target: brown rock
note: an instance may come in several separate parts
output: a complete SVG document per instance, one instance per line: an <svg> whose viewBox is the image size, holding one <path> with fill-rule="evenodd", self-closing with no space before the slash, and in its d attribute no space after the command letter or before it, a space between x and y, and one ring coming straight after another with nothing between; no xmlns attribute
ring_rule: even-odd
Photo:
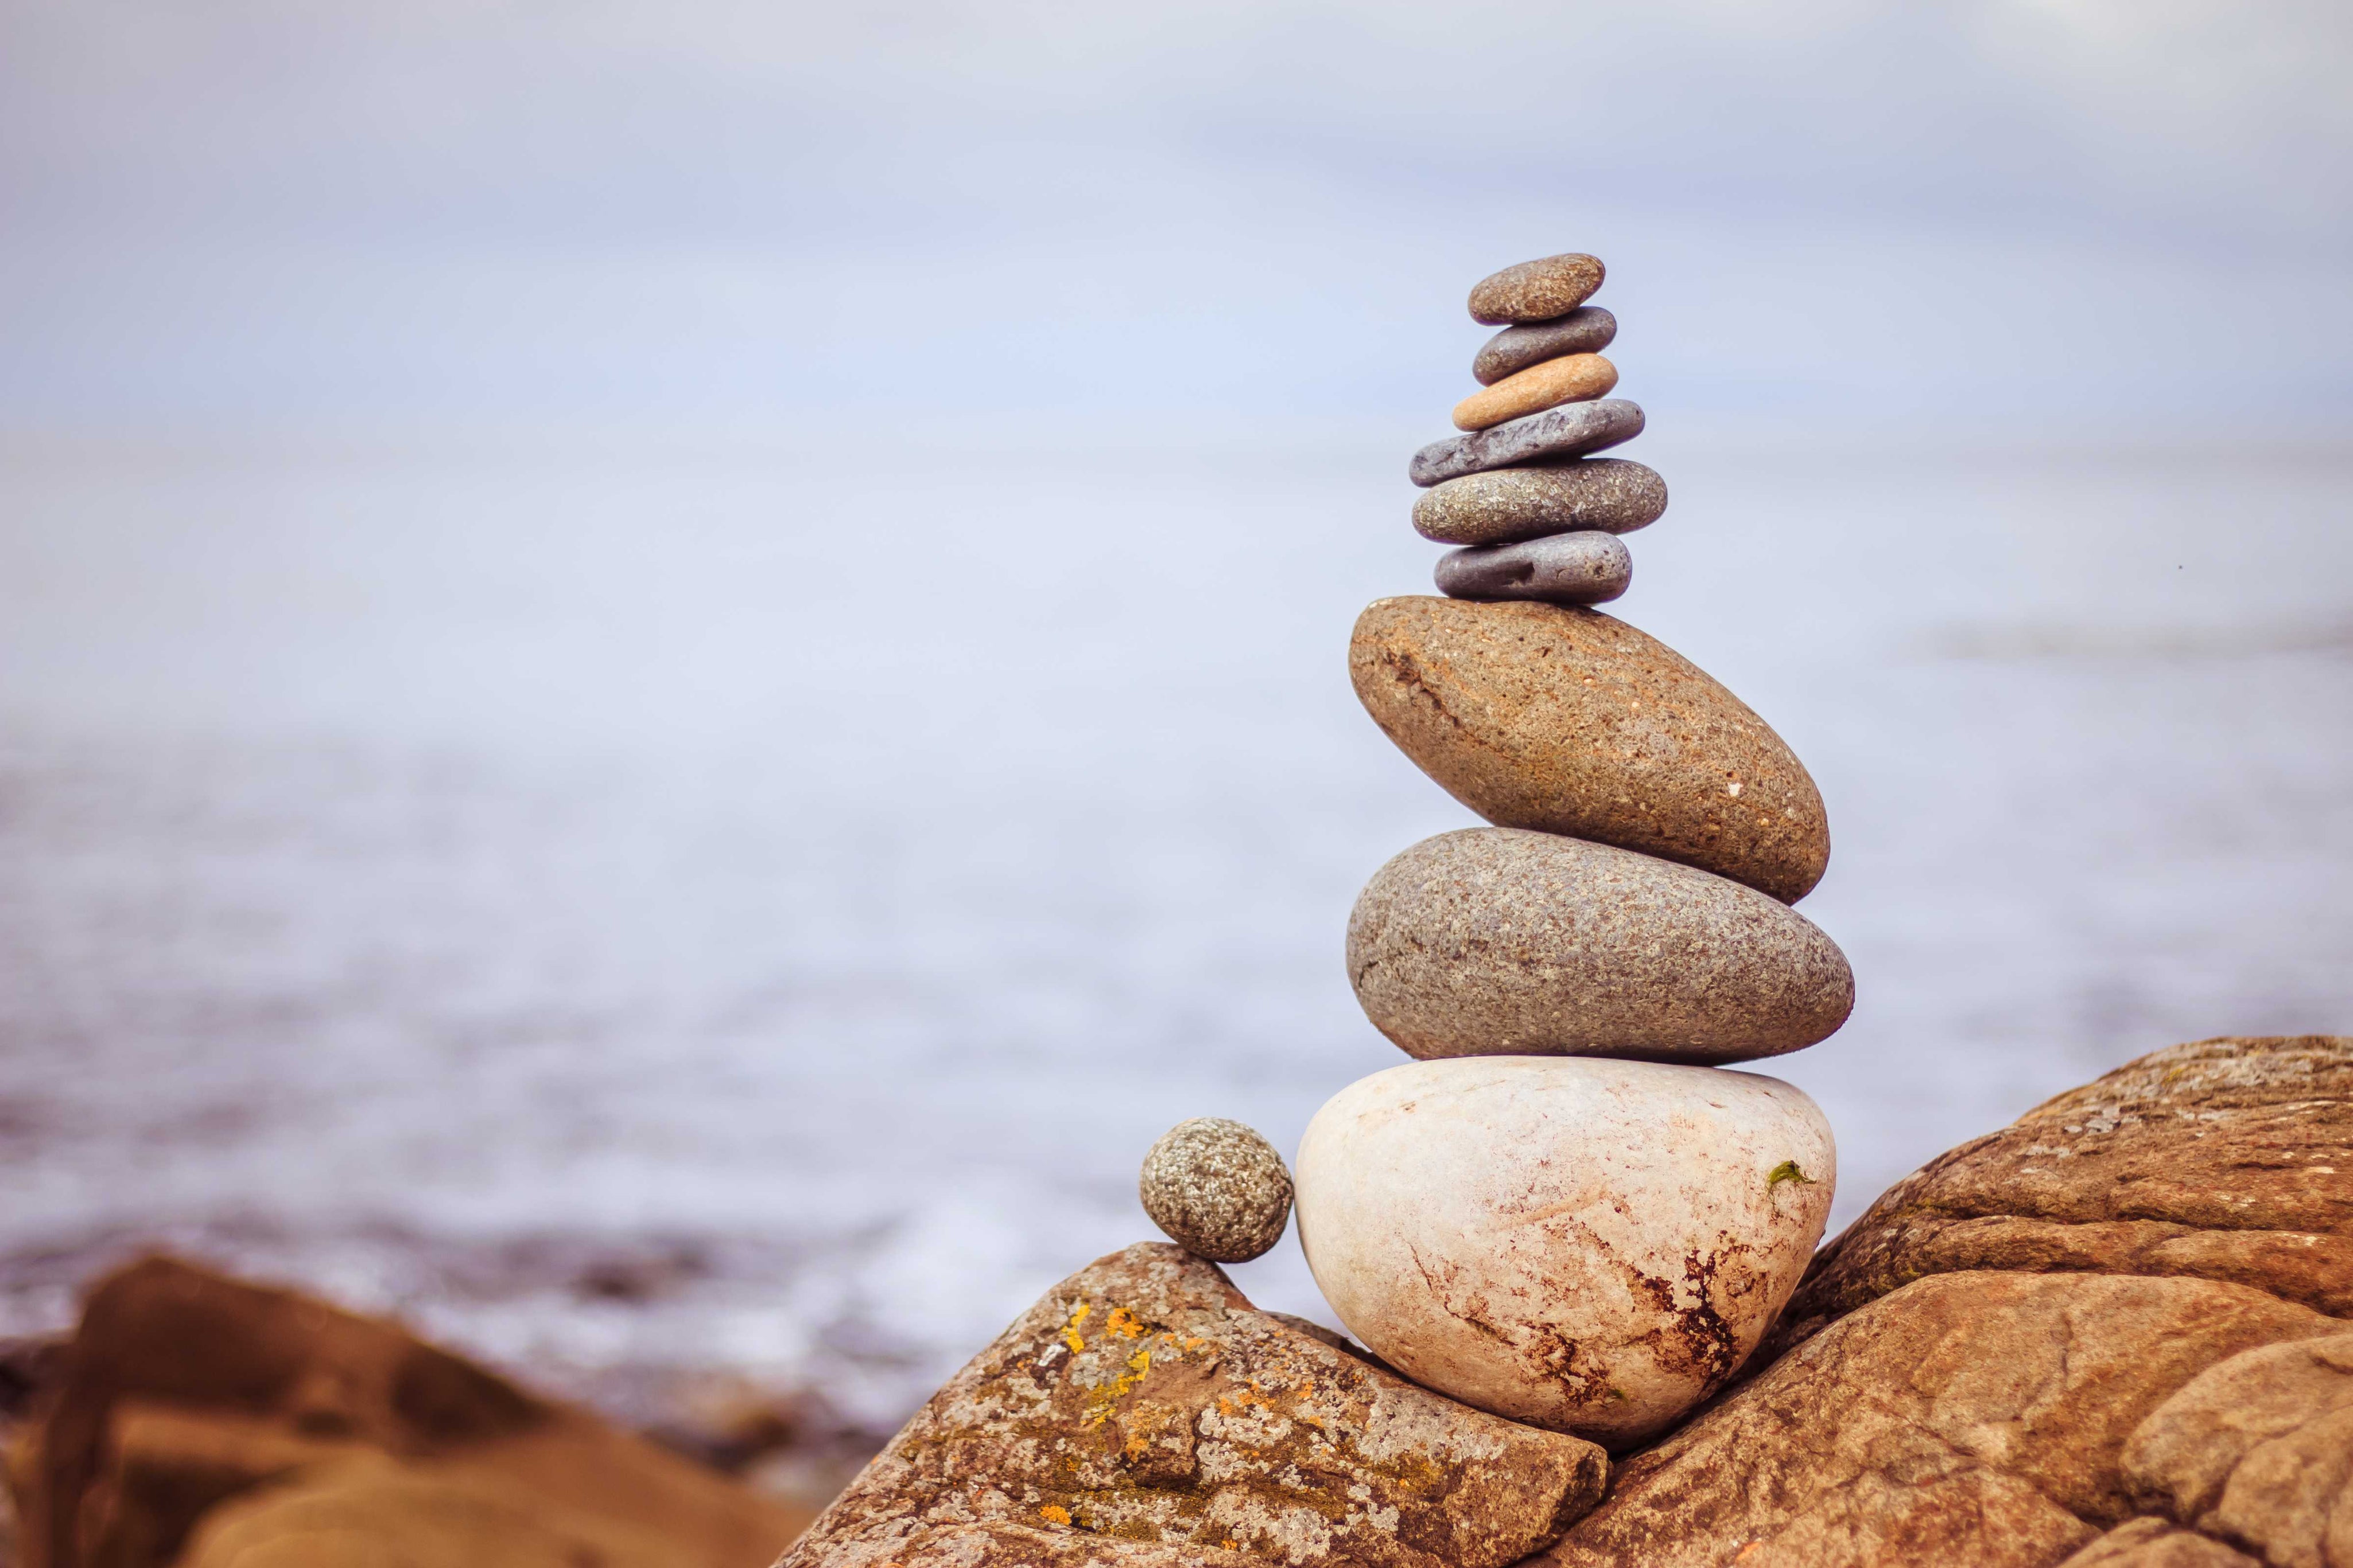
<svg viewBox="0 0 2353 1568"><path fill-rule="evenodd" d="M1920 1276L1962 1269L2124 1273L2232 1280L2334 1315L2353 1315L2353 1184L2343 1173L2353 1172L2353 1037L2219 1038L2165 1048L2038 1107L2007 1129L1957 1148L1893 1187L1817 1257L1763 1354L1776 1354L1836 1318Z"/></svg>
<svg viewBox="0 0 2353 1568"><path fill-rule="evenodd" d="M1432 541L1466 546L1514 542L1571 531L1599 531L1621 535L1645 526L1663 513L1669 498L1662 478L1644 465L1622 459L1589 458L1535 467L1493 469L1455 479L1428 489L1418 497L1411 514L1415 530Z"/></svg>
<svg viewBox="0 0 2353 1568"><path fill-rule="evenodd" d="M25 1529L25 1568L165 1568L217 1510L266 1489L337 1484L362 1469L505 1497L508 1512L541 1519L553 1541L649 1536L662 1542L666 1564L744 1568L768 1562L808 1516L773 1506L753 1492L576 1409L536 1399L491 1373L384 1324L284 1291L247 1285L170 1259L150 1258L111 1276L91 1290L58 1390L11 1459L11 1476ZM319 1541L313 1556L238 1537L254 1561L376 1563L354 1544L340 1559Z"/></svg>
<svg viewBox="0 0 2353 1568"><path fill-rule="evenodd" d="M1682 865L1556 835L1487 827L1445 833L1410 847L1383 866L1359 896L1348 923L1347 966L1358 1000L1376 1028L1419 1058L1481 1055L1592 1055L1704 1064L1727 1063L1793 1051L1825 1038L1843 1023L1853 1005L1853 977L1837 945L1802 916L1757 890Z"/></svg>
<svg viewBox="0 0 2353 1568"><path fill-rule="evenodd" d="M1490 339L1474 358L1472 375L1482 385L1491 385L1532 365L1567 354L1598 353L1613 342L1618 323L1610 311L1598 307L1582 306L1559 318L1542 323L1508 327Z"/></svg>
<svg viewBox="0 0 2353 1568"><path fill-rule="evenodd" d="M1359 1563L1416 1568L1499 1568L1549 1542L1600 1493L1607 1463L1595 1446L1483 1415L1427 1392L1250 1307L1219 1269L1172 1247L1142 1244L1099 1260L1058 1286L936 1394L784 1559L780 1568L883 1568L883 1564L1232 1564Z"/></svg>
<svg viewBox="0 0 2353 1568"><path fill-rule="evenodd" d="M2066 1559L2060 1568L2263 1568L2259 1563L2206 1536L2178 1529L2159 1519L2140 1518L2121 1525Z"/></svg>
<svg viewBox="0 0 2353 1568"><path fill-rule="evenodd" d="M2340 1332L2334 1320L2242 1286L2184 1279L1963 1272L1916 1281L1845 1317L1621 1468L1609 1498L1538 1561L1566 1568L1739 1564L1744 1568L1883 1568L1929 1563L2027 1568L2056 1564L2139 1512L2121 1455L2135 1429L2205 1370L2253 1348Z"/></svg>
<svg viewBox="0 0 2353 1568"><path fill-rule="evenodd" d="M1608 395L1620 379L1615 365L1599 353L1577 353L1539 363L1461 401L1452 412L1452 421L1459 429L1475 431L1563 404L1590 400Z"/></svg>
<svg viewBox="0 0 2353 1568"><path fill-rule="evenodd" d="M1701 868L1793 903L1818 882L1830 855L1826 816L1815 784L1778 736L1726 689L1663 645L1599 611L1525 602L1479 603L1434 596L1377 600L1357 620L1350 649L1351 676L1359 699L1389 738L1450 794L1493 823L1601 842Z"/></svg>
<svg viewBox="0 0 2353 1568"><path fill-rule="evenodd" d="M1474 321L1488 324L1546 322L1567 314L1600 288L1606 275L1602 262L1589 255L1570 253L1517 264L1488 276L1472 289L1467 306Z"/></svg>

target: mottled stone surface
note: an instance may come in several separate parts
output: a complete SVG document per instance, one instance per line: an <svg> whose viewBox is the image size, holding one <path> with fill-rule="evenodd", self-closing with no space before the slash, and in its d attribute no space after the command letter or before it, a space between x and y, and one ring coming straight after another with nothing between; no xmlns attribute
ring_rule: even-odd
<svg viewBox="0 0 2353 1568"><path fill-rule="evenodd" d="M1179 1124L1155 1142L1144 1159L1139 1179L1139 1199L1147 1215L1162 1231L1195 1255L1218 1262L1245 1261L1265 1254L1282 1238L1293 1204L1293 1184L1278 1152L1262 1136L1242 1123L1220 1118L1194 1118Z"/></svg>
<svg viewBox="0 0 2353 1568"><path fill-rule="evenodd" d="M1616 335L1617 322L1611 312L1599 307L1582 306L1559 318L1541 323L1504 328L1482 347L1472 364L1473 377L1482 385L1491 385L1535 363L1567 354L1596 353L1609 346Z"/></svg>
<svg viewBox="0 0 2353 1568"><path fill-rule="evenodd" d="M1488 324L1544 322L1564 316L1580 305L1601 286L1605 277L1604 264L1591 255L1569 253L1525 262L1504 268L1481 280L1472 290L1467 304L1473 320Z"/></svg>
<svg viewBox="0 0 2353 1568"><path fill-rule="evenodd" d="M1560 604L1589 605L1612 601L1625 593L1633 576L1630 552L1612 534L1598 531L1577 531L1509 544L1465 548L1442 556L1432 572L1436 586L1450 596L1480 600L1523 600Z"/></svg>
<svg viewBox="0 0 2353 1568"><path fill-rule="evenodd" d="M1411 517L1418 532L1436 542L1466 546L1511 542L1569 531L1598 531L1621 534L1644 527L1663 513L1669 498L1663 479L1644 465L1623 459L1590 458L1554 464L1489 470L1450 480L1425 490L1416 500Z"/></svg>
<svg viewBox="0 0 2353 1568"><path fill-rule="evenodd" d="M1893 1187L1819 1256L1775 1335L1777 1346L1792 1345L1833 1320L1921 1276L1967 1268L2181 1276L2232 1281L2336 1315L2353 1316L2353 1037L2222 1037L2166 1048L2045 1103L2004 1130L1959 1146Z"/></svg>
<svg viewBox="0 0 2353 1568"><path fill-rule="evenodd" d="M791 1568L880 1568L891 1563L1301 1564L1327 1562L1420 1568L1502 1568L1549 1542L1599 1496L1606 1468L1599 1447L1470 1411L1253 1309L1215 1267L1168 1246L1139 1245L1103 1258L1058 1285L936 1394L781 1561Z"/></svg>
<svg viewBox="0 0 2353 1568"><path fill-rule="evenodd" d="M2178 1529L2159 1518L2143 1517L2117 1527L2064 1560L2060 1568L2263 1568L2260 1563L2209 1537Z"/></svg>
<svg viewBox="0 0 2353 1568"><path fill-rule="evenodd" d="M1555 835L1488 827L1446 833L1409 848L1378 870L1356 900L1347 929L1347 964L1357 998L1372 1023L1409 1055L1421 1058L1484 1055L1599 1055L1697 1063L1724 1063L1793 1051L1829 1037L1846 1020L1855 994L1850 967L1831 939L1786 905L1741 884L1669 861Z"/></svg>
<svg viewBox="0 0 2353 1568"><path fill-rule="evenodd" d="M1578 353L1542 362L1462 400L1452 412L1452 421L1460 430L1477 431L1560 405L1602 397L1616 386L1619 377L1615 365L1599 353Z"/></svg>
<svg viewBox="0 0 2353 1568"><path fill-rule="evenodd" d="M1641 434L1646 422L1641 409L1630 401L1608 397L1598 401L1571 404L1506 422L1492 428L1436 442L1418 450L1409 466L1409 478L1416 486L1429 487L1472 473L1549 459L1574 458L1620 444Z"/></svg>
<svg viewBox="0 0 2353 1568"><path fill-rule="evenodd" d="M1823 805L1810 777L1777 735L1733 695L1662 644L1597 610L1527 603L1476 603L1437 596L1377 600L1358 618L1350 647L1351 677L1359 698L1386 733L1440 786L1493 823L1593 840L1699 867L1794 902L1819 881L1831 850Z"/></svg>
<svg viewBox="0 0 2353 1568"><path fill-rule="evenodd" d="M1830 1130L1812 1102L1792 1086L1750 1073L1621 1060L1485 1057L1409 1063L1349 1085L1319 1110L1301 1142L1296 1175L1301 1240L1320 1289L1351 1334L1415 1380L1481 1408L1615 1445L1639 1440L1662 1429L1734 1375L1795 1283L1827 1219L1836 1176Z"/></svg>
<svg viewBox="0 0 2353 1568"><path fill-rule="evenodd" d="M1537 1562L1565 1568L1911 1568L1923 1563L2046 1568L2093 1544L2105 1530L2147 1513L2126 1457L2152 1416L2207 1370L2254 1348L2343 1332L2333 1319L2244 1287L2200 1279L1968 1272L1920 1279L1841 1320L1621 1468L1608 1500Z"/></svg>

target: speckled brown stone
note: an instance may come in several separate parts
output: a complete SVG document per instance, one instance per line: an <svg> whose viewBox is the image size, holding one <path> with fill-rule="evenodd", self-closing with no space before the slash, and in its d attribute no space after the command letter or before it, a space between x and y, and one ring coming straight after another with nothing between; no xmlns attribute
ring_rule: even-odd
<svg viewBox="0 0 2353 1568"><path fill-rule="evenodd" d="M1188 1562L1233 1568L1339 1563L1381 1568L1504 1568L1550 1542L1600 1497L1607 1458L1597 1446L1483 1414L1417 1386L1253 1309L1217 1268L1170 1246L1139 1245L1101 1259L1055 1288L935 1394L784 1557L778 1568L874 1568L923 1563L969 1568L1161 1568Z"/></svg>
<svg viewBox="0 0 2353 1568"><path fill-rule="evenodd" d="M1531 365L1566 354L1599 352L1614 340L1618 323L1610 311L1598 307L1583 306L1552 321L1506 328L1489 340L1474 359L1472 374L1482 385L1491 385Z"/></svg>
<svg viewBox="0 0 2353 1568"><path fill-rule="evenodd" d="M1564 316L1580 305L1601 286L1605 277L1604 264L1590 255L1570 253L1517 264L1488 276L1472 289L1467 306L1473 320L1487 324L1530 323L1550 321Z"/></svg>
<svg viewBox="0 0 2353 1568"><path fill-rule="evenodd" d="M1458 799L1493 823L1589 839L1699 867L1793 903L1819 881L1831 851L1825 812L1813 781L1778 736L1730 692L1660 642L1599 611L1565 606L1415 596L1377 600L1358 617L1350 648L1351 680L1370 715L1408 756Z"/></svg>
<svg viewBox="0 0 2353 1568"><path fill-rule="evenodd" d="M1444 834L1412 847L1382 867L1359 896L1348 923L1347 963L1358 1000L1377 1029L1414 1058L1507 1055L1604 1056L1698 1064L1734 1062L1797 1050L1829 1037L1852 1008L1853 980L1844 957L1827 935L1785 905L1739 883L1641 854L1547 834L1483 826Z"/></svg>
<svg viewBox="0 0 2353 1568"><path fill-rule="evenodd" d="M1662 514L1669 498L1663 479L1644 465L1622 459L1591 458L1549 465L1494 469L1447 481L1421 493L1411 514L1415 530L1432 541L1466 546L1511 542L1570 531L1594 530L1621 534L1644 527Z"/></svg>
<svg viewBox="0 0 2353 1568"><path fill-rule="evenodd" d="M1631 583L1631 557L1626 547L1613 534L1581 531L1510 544L1464 548L1440 559L1432 574L1437 586L1449 596L1477 600L1525 600L1561 604L1593 605L1620 598Z"/></svg>
<svg viewBox="0 0 2353 1568"><path fill-rule="evenodd" d="M1415 485L1428 487L1476 472L1552 459L1576 458L1627 441L1641 434L1646 421L1641 408L1629 400L1609 398L1563 405L1506 422L1488 429L1432 443L1417 451L1409 465L1409 478Z"/></svg>
<svg viewBox="0 0 2353 1568"><path fill-rule="evenodd" d="M1542 362L1461 401L1452 412L1451 420L1460 430L1475 431L1564 404L1600 398L1615 387L1619 378L1615 365L1599 353L1578 353Z"/></svg>
<svg viewBox="0 0 2353 1568"><path fill-rule="evenodd" d="M1245 1262L1271 1249L1282 1237L1292 1208L1292 1181L1278 1152L1262 1136L1242 1123L1220 1118L1195 1118L1180 1123L1155 1142L1142 1163L1138 1195L1145 1212L1165 1234L1194 1254L1216 1262Z"/></svg>

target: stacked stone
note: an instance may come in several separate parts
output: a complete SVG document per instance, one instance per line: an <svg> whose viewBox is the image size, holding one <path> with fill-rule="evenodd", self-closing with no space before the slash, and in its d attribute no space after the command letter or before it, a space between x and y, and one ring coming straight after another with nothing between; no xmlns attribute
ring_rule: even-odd
<svg viewBox="0 0 2353 1568"><path fill-rule="evenodd" d="M1834 1146L1821 1112L1792 1085L1723 1065L1802 1048L1838 1029L1852 1005L1852 976L1833 942L1791 908L1822 876L1830 850L1823 803L1804 767L1764 721L1706 674L1634 627L1588 606L1622 593L1629 574L1620 535L1661 515L1666 488L1647 467L1589 455L1639 434L1644 419L1599 354L1615 321L1585 303L1604 276L1593 257L1564 255L1503 270L1472 291L1472 315L1505 328L1481 351L1473 372L1486 386L1454 415L1468 434L1425 447L1412 460L1419 531L1463 547L1439 566L1447 597L1387 598L1362 614L1351 642L1352 679L1375 721L1430 777L1490 823L1416 844L1378 870L1358 900L1347 931L1349 977L1370 1021L1416 1060L1350 1085L1320 1110L1301 1142L1294 1177L1301 1238L1318 1284L1350 1332L1409 1377L1484 1410L1623 1447L1661 1431L1732 1377L1790 1295L1823 1230L1834 1182Z"/></svg>

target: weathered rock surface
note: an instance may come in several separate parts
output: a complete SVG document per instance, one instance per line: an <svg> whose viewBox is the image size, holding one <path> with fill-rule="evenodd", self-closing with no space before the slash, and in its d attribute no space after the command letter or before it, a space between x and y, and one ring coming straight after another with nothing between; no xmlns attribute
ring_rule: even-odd
<svg viewBox="0 0 2353 1568"><path fill-rule="evenodd" d="M2178 1529L2159 1519L2143 1517L2121 1525L2064 1560L2060 1568L2263 1568L2259 1563L2206 1536Z"/></svg>
<svg viewBox="0 0 2353 1568"><path fill-rule="evenodd" d="M1452 421L1459 430L1476 431L1563 404L1602 397L1618 384L1617 367L1599 353L1577 353L1539 363L1461 401L1452 412Z"/></svg>
<svg viewBox="0 0 2353 1568"><path fill-rule="evenodd" d="M1640 405L1624 399L1606 398L1597 401L1569 404L1511 420L1488 429L1432 443L1419 449L1411 460L1408 475L1416 486L1428 487L1481 471L1553 459L1571 458L1620 444L1641 434L1646 421Z"/></svg>
<svg viewBox="0 0 2353 1568"><path fill-rule="evenodd" d="M1662 477L1645 466L1623 459L1592 458L1534 467L1495 469L1452 479L1428 489L1417 499L1412 514L1415 529L1432 541L1466 546L1512 542L1565 531L1590 530L1622 534L1644 527L1664 512L1669 496Z"/></svg>
<svg viewBox="0 0 2353 1568"><path fill-rule="evenodd" d="M1623 595L1630 584L1632 568L1630 552L1613 534L1588 531L1501 545L1466 548L1443 556L1433 570L1436 585L1450 596L1483 600L1516 600L1587 605L1610 601Z"/></svg>
<svg viewBox="0 0 2353 1568"><path fill-rule="evenodd" d="M2059 1563L2146 1510L2126 1454L2199 1375L2259 1348L2343 1333L2342 1323L2246 1287L2192 1279L1964 1272L1915 1280L1831 1325L1620 1469L1609 1500L1537 1562L1565 1568L1887 1568L1927 1563L2031 1568ZM2152 1553L2125 1562L2201 1561L2147 1525L2115 1549Z"/></svg>
<svg viewBox="0 0 2353 1568"><path fill-rule="evenodd" d="M94 1288L68 1354L65 1380L8 1466L24 1531L25 1568L375 1568L383 1563L607 1563L612 1568L749 1568L769 1561L808 1519L578 1410L533 1398L491 1373L385 1325L288 1292L242 1284L170 1259L152 1258L126 1268Z"/></svg>
<svg viewBox="0 0 2353 1568"><path fill-rule="evenodd" d="M1228 1564L1358 1563L1409 1568L1499 1568L1549 1542L1600 1493L1606 1460L1595 1446L1469 1411L1251 1308L1219 1269L1174 1247L1143 1244L1099 1260L1061 1283L937 1394L783 1560L784 1568L883 1568L883 1564Z"/></svg>
<svg viewBox="0 0 2353 1568"><path fill-rule="evenodd" d="M1382 867L1357 899L1347 928L1347 964L1357 998L1377 1028L1413 1057L1597 1055L1715 1065L1796 1050L1827 1037L1846 1020L1855 994L1849 964L1831 940L1794 910L1757 890L1694 868L1583 840L1488 826L1443 834L1410 847Z"/></svg>
<svg viewBox="0 0 2353 1568"><path fill-rule="evenodd" d="M1590 255L1573 253L1541 258L1504 268L1481 280L1471 291L1468 303L1472 319L1485 324L1525 323L1550 321L1571 312L1600 287L1606 275L1602 262Z"/></svg>
<svg viewBox="0 0 2353 1568"><path fill-rule="evenodd" d="M1282 1237L1293 1200L1291 1180L1279 1154L1261 1134L1241 1123L1220 1118L1194 1118L1179 1124L1154 1143L1141 1164L1138 1201L1164 1233L1198 1257L1219 1262L1244 1261L1264 1255Z"/></svg>
<svg viewBox="0 0 2353 1568"><path fill-rule="evenodd" d="M1831 852L1826 816L1813 781L1779 737L1732 694L1662 644L1600 612L1567 606L1416 596L1377 600L1358 617L1349 655L1356 692L1388 736L1447 792L1493 823L1597 841L1697 867L1795 902L1819 881Z"/></svg>
<svg viewBox="0 0 2353 1568"><path fill-rule="evenodd" d="M2182 1276L2241 1283L2337 1316L2353 1315L2353 1038L2336 1036L2210 1039L2160 1050L2038 1107L2009 1128L1957 1147L1890 1189L1817 1258L1774 1336L1777 1348L1790 1345L1867 1301L1926 1275L1968 1268Z"/></svg>
<svg viewBox="0 0 2353 1568"><path fill-rule="evenodd" d="M1614 339L1618 325L1612 313L1599 307L1581 306L1556 319L1540 323L1508 327L1490 339L1474 358L1472 374L1482 385L1491 385L1535 363L1572 353L1596 353L1608 347Z"/></svg>
<svg viewBox="0 0 2353 1568"><path fill-rule="evenodd" d="M1318 1111L1302 1140L1294 1171L1300 1237L1320 1289L1352 1335L1413 1379L1483 1409L1617 1446L1654 1436L1728 1380L1757 1344L1800 1274L1828 1216L1836 1172L1830 1129L1810 1100L1788 1084L1743 1072L1608 1059L1484 1057L1405 1064L1349 1085Z"/></svg>

